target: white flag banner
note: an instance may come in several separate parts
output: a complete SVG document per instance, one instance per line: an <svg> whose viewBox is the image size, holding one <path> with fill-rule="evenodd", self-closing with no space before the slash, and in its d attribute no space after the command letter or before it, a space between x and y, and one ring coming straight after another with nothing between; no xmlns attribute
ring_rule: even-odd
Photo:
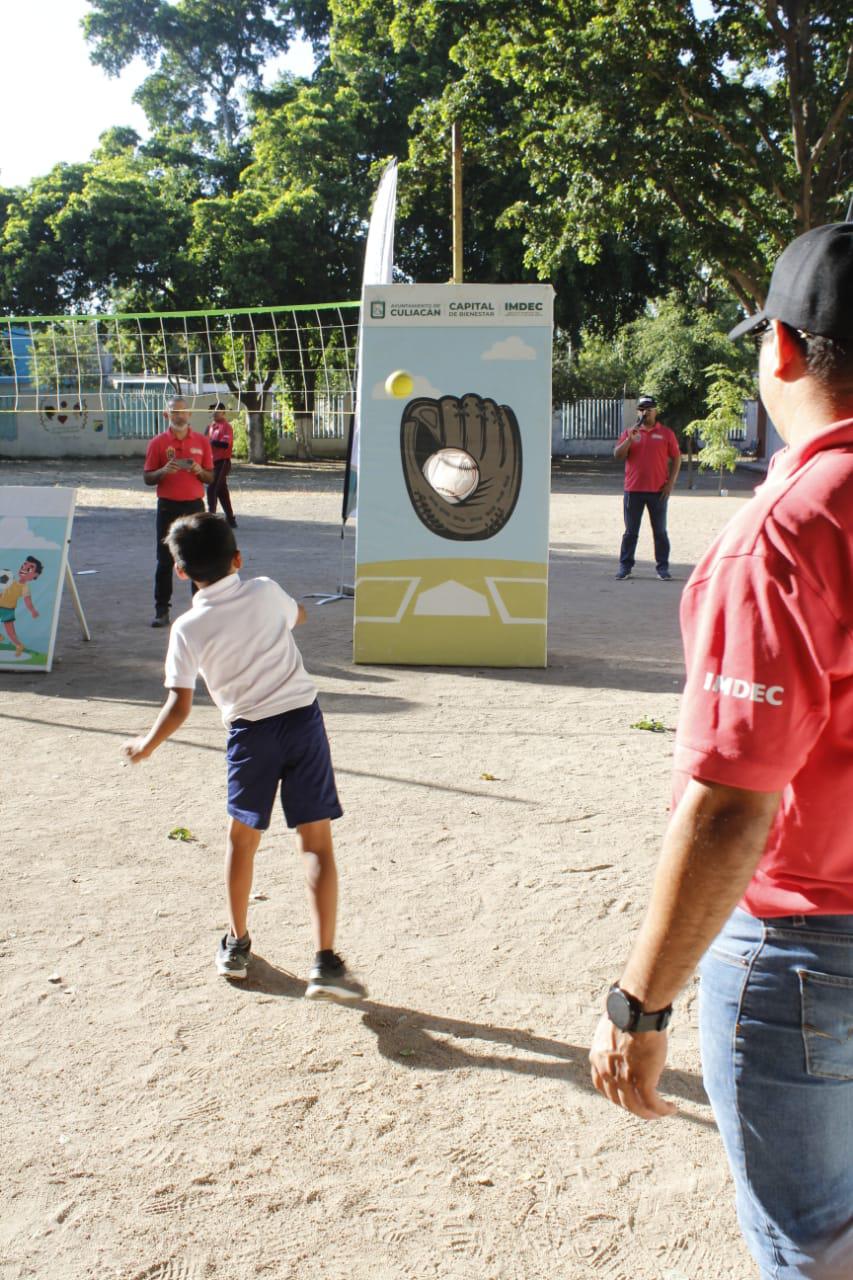
<svg viewBox="0 0 853 1280"><path fill-rule="evenodd" d="M360 431L360 421L363 407L361 358L364 318L364 289L371 285L392 284L393 278L394 235L396 211L397 161L393 160L386 166L378 187L371 214L366 242L362 287L362 304L359 331L356 378L356 404L351 436L349 443L344 492L343 519L356 518Z"/></svg>
<svg viewBox="0 0 853 1280"><path fill-rule="evenodd" d="M381 178L370 219L366 244L362 286L393 283L394 230L395 224L397 180L397 163L395 159L388 164Z"/></svg>

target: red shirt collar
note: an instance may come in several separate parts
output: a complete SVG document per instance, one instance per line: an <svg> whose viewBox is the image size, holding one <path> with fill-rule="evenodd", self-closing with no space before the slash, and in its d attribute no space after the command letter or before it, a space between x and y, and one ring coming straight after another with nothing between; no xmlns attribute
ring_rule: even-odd
<svg viewBox="0 0 853 1280"><path fill-rule="evenodd" d="M776 454L772 462L772 476L774 480L791 476L817 453L840 446L853 445L853 418L848 418L830 424L795 447L787 446Z"/></svg>

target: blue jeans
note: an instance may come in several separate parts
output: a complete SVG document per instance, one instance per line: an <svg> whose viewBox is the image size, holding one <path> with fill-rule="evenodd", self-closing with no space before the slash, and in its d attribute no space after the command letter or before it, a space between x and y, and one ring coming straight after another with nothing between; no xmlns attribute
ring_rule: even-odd
<svg viewBox="0 0 853 1280"><path fill-rule="evenodd" d="M653 536L656 567L659 572L667 572L669 568L670 545L666 525L668 499L657 492L626 492L623 496L623 510L625 530L621 543L619 563L621 568L630 572L634 566L636 549L644 510L648 510Z"/></svg>
<svg viewBox="0 0 853 1280"><path fill-rule="evenodd" d="M805 1277L815 1280L849 1280L853 1275L853 916L801 916L759 920L737 909L706 954L700 969L700 1029L704 1078L735 1182L739 1223L764 1280Z"/></svg>

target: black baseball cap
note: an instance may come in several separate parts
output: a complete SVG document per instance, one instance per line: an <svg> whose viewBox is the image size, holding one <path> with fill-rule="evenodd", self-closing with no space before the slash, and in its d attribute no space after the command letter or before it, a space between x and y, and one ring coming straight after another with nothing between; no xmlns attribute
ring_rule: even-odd
<svg viewBox="0 0 853 1280"><path fill-rule="evenodd" d="M816 227L800 236L787 246L775 264L764 309L733 327L728 336L732 341L765 325L768 320L776 319L796 330L841 341L853 338L853 221Z"/></svg>
<svg viewBox="0 0 853 1280"><path fill-rule="evenodd" d="M657 407L657 402L654 397L647 395L642 395L637 402L637 409L644 410L648 408Z"/></svg>

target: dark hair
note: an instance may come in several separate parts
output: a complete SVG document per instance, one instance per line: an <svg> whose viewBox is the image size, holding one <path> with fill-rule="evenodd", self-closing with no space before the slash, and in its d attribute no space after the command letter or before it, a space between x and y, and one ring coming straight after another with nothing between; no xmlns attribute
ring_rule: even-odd
<svg viewBox="0 0 853 1280"><path fill-rule="evenodd" d="M853 392L853 340L843 340L805 333L785 324L788 331L804 349L807 373L828 393L845 394ZM768 340L769 327L762 332L762 342Z"/></svg>
<svg viewBox="0 0 853 1280"><path fill-rule="evenodd" d="M24 563L32 563L36 569L36 575L39 576L43 571L43 564L37 557L30 555L25 558Z"/></svg>
<svg viewBox="0 0 853 1280"><path fill-rule="evenodd" d="M164 540L170 551L177 566L194 582L205 585L210 585L227 576L231 571L237 547L232 529L221 517L207 513L198 513L178 518L171 526Z"/></svg>
<svg viewBox="0 0 853 1280"><path fill-rule="evenodd" d="M853 391L853 341L847 341L815 335L805 335L803 339L806 349L806 362L809 375L828 390L835 391Z"/></svg>

